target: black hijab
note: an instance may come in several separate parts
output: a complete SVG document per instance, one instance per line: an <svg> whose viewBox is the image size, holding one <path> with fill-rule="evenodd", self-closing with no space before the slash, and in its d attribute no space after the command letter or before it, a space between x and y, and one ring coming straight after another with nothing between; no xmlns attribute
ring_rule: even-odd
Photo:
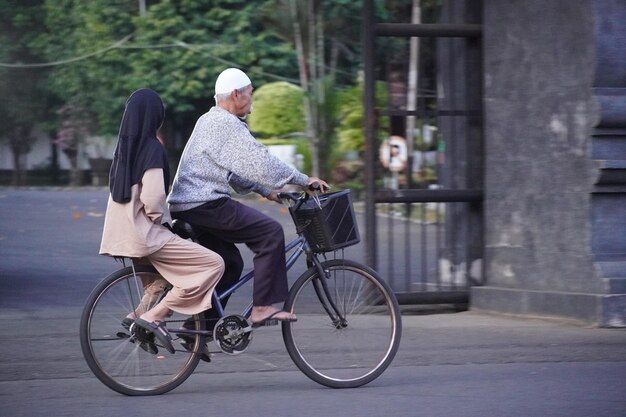
<svg viewBox="0 0 626 417"><path fill-rule="evenodd" d="M113 201L120 203L130 202L131 196L131 187L140 182L146 170L152 168L162 168L164 173L165 193L169 187L169 165L164 148L157 138L157 131L164 119L164 105L158 94L152 90L144 88L136 91L128 98L122 120L109 178L109 186Z"/></svg>

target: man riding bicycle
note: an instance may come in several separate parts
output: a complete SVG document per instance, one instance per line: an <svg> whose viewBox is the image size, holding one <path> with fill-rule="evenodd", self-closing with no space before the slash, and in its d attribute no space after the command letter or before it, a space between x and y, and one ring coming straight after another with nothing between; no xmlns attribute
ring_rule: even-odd
<svg viewBox="0 0 626 417"><path fill-rule="evenodd" d="M243 268L243 260L235 243L245 243L254 253L254 271L253 306L250 319L254 327L277 321L296 321L296 316L290 311L283 311L273 305L285 301L288 294L284 247L284 234L280 224L262 213L231 198L230 188L241 194L254 191L270 200L279 202L276 190L293 183L304 188L315 182L319 183L322 191L328 190L328 184L316 177L309 177L269 153L266 147L255 140L243 119L251 112L253 86L247 75L239 69L229 67L219 75L215 84L215 106L199 118L183 152L168 201L172 217L183 220L192 225L201 244L223 256L226 267L226 272L217 287L218 292L238 279ZM218 316L210 310L204 316L210 321L207 327L211 329Z"/></svg>

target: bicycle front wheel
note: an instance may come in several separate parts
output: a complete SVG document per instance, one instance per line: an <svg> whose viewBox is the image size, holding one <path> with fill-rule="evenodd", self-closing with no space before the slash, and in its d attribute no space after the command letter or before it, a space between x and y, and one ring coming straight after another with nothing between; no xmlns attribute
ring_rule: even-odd
<svg viewBox="0 0 626 417"><path fill-rule="evenodd" d="M358 263L346 260L334 260L321 263L325 276L321 278L317 268L308 269L292 286L285 309L296 313L298 321L282 324L283 336L288 353L298 368L311 379L325 386L336 388L353 388L369 383L380 375L390 364L398 349L401 336L401 316L397 300L387 284L371 269Z"/></svg>
<svg viewBox="0 0 626 417"><path fill-rule="evenodd" d="M174 339L175 354L171 354L153 339L136 339L130 329L121 322L135 309L137 316L151 308L162 299L167 289L160 285L165 282L152 266L137 266L134 273L131 267L124 268L110 275L98 284L89 297L83 310L80 326L80 339L82 352L88 365L97 378L111 389L126 395L155 395L167 392L175 388L191 375L199 361L199 348L204 342L204 337L198 335L188 336L186 341L177 338L175 330L181 327L187 316L174 313L167 321L167 326ZM195 330L204 330L204 324L198 316L193 316L195 323Z"/></svg>

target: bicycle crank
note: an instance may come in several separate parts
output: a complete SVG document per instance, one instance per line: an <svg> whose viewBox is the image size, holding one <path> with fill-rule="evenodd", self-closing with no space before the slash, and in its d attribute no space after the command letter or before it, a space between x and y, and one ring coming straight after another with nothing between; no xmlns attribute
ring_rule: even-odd
<svg viewBox="0 0 626 417"><path fill-rule="evenodd" d="M214 331L214 339L223 353L231 355L236 355L244 352L247 348L252 339L252 328L247 319L240 315L230 315L220 319L215 326Z"/></svg>

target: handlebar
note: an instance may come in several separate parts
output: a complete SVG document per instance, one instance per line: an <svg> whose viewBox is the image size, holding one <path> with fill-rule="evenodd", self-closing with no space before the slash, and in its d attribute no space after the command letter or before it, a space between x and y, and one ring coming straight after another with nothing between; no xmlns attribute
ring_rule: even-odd
<svg viewBox="0 0 626 417"><path fill-rule="evenodd" d="M321 191L321 186L319 182L316 181L307 186L310 191Z"/></svg>
<svg viewBox="0 0 626 417"><path fill-rule="evenodd" d="M311 195L307 192L278 192L278 198L285 203L289 202L296 203L300 201L306 201ZM323 192L322 186L319 182L315 181L307 186L307 189L316 193Z"/></svg>
<svg viewBox="0 0 626 417"><path fill-rule="evenodd" d="M300 192L279 192L277 197L281 200L289 200L295 202L296 202L302 197L302 193Z"/></svg>

